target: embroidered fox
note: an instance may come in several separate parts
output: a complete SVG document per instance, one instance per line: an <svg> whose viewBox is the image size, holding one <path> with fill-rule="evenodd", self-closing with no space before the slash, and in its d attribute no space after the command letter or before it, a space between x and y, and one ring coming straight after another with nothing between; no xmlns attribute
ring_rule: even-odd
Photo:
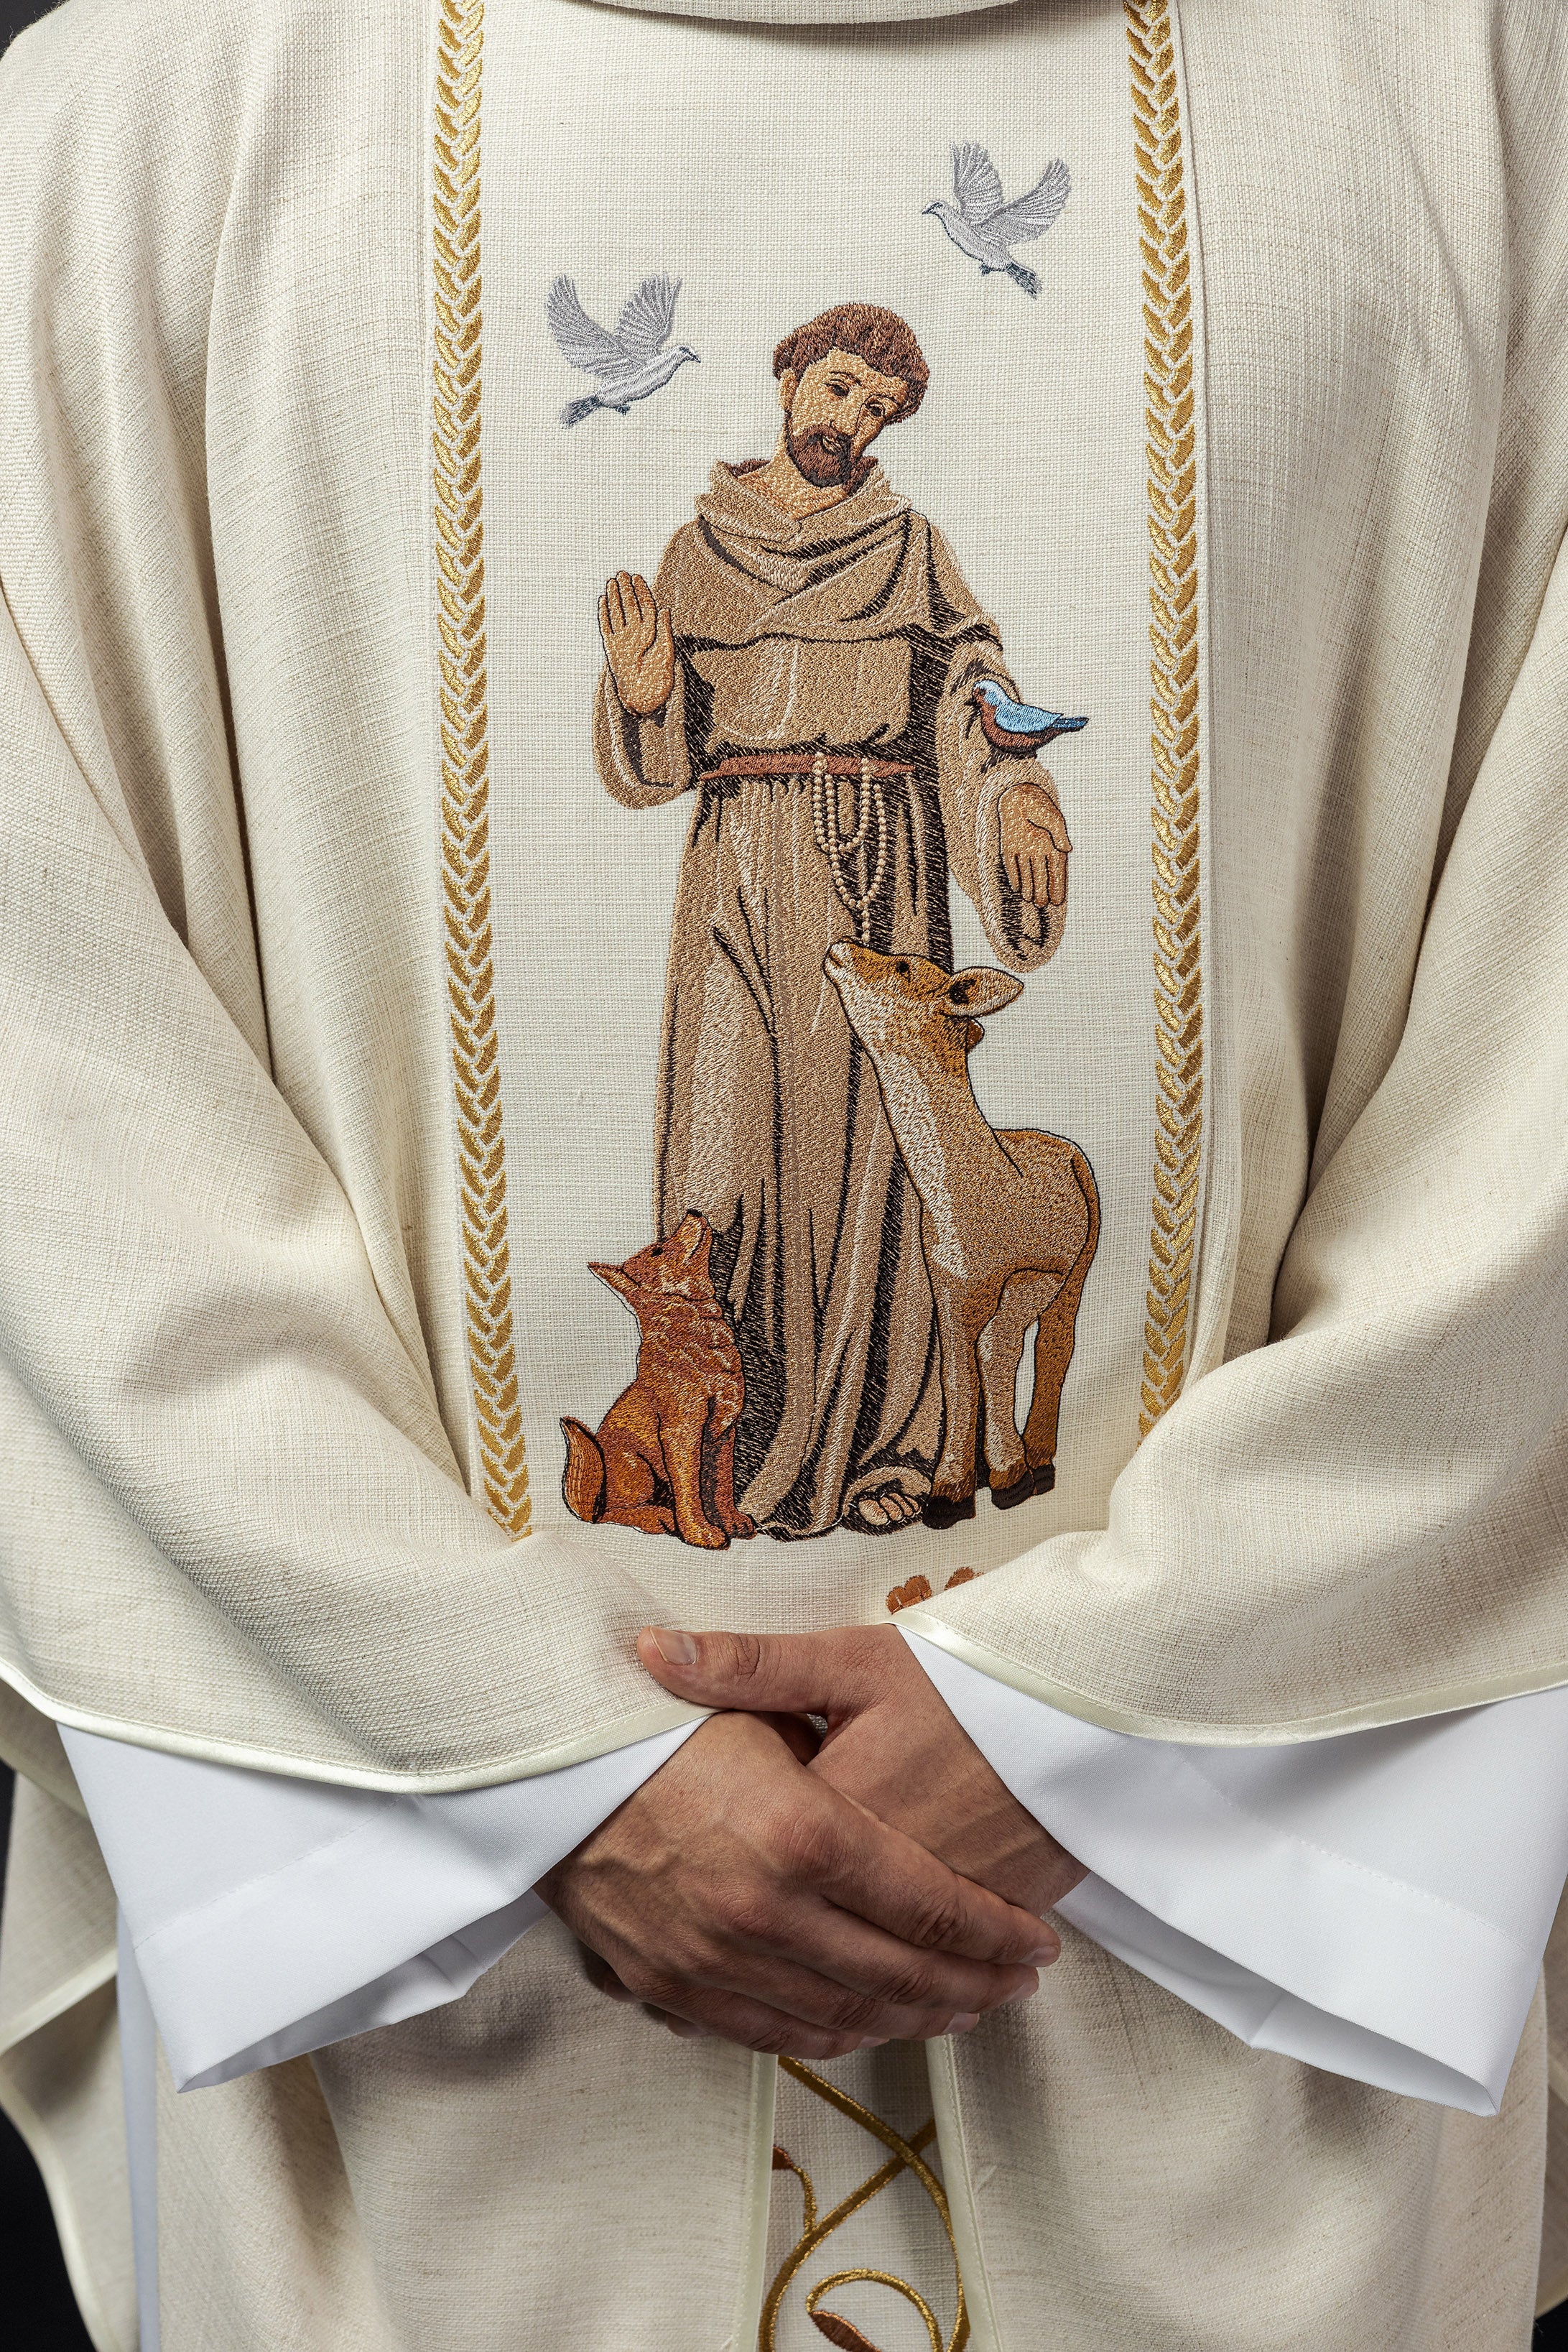
<svg viewBox="0 0 1568 2352"><path fill-rule="evenodd" d="M589 1270L619 1294L637 1318L641 1331L636 1376L607 1412L596 1434L573 1417L561 1420L568 1453L561 1490L569 1508L584 1522L617 1524L678 1537L689 1544L715 1549L756 1533L755 1523L737 1507L734 1492L734 1432L744 1403L744 1378L738 1349L708 1274L713 1232L704 1216L690 1211L671 1234L617 1265L591 1264Z"/></svg>

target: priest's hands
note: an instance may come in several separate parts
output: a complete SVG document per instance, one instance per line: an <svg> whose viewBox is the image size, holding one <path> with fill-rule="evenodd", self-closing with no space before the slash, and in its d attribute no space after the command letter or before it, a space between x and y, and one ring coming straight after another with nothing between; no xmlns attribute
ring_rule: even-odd
<svg viewBox="0 0 1568 2352"><path fill-rule="evenodd" d="M1009 786L999 801L1000 861L1009 884L1017 894L1040 908L1066 903L1069 859L1071 845L1061 808L1045 784L1026 781Z"/></svg>
<svg viewBox="0 0 1568 2352"><path fill-rule="evenodd" d="M1038 1968L1057 1957L1059 1940L1039 1917L957 1874L922 1845L875 1818L805 1760L815 1742L804 1724L766 1720L768 1705L737 1671L737 1636L709 1635L711 1671L672 1668L644 1634L643 1659L670 1689L704 1699L709 1685L736 1679L744 1695L715 1703L750 1711L716 1714L630 1800L539 1883L538 1892L589 1950L601 1990L658 2010L677 2034L718 2036L757 2050L819 2059L841 2055L873 2040L927 2038L973 2024L983 2011L1036 1990ZM992 1829L988 1853L1012 1853L1006 1830Z"/></svg>
<svg viewBox="0 0 1568 2352"><path fill-rule="evenodd" d="M643 1664L665 1688L701 1706L825 1717L829 1727L810 1768L811 1773L969 1879L1036 1915L1054 1905L1086 1875L1086 1869L1059 1845L1007 1788L956 1720L900 1634L890 1626L842 1627L800 1636L644 1632L638 1643Z"/></svg>
<svg viewBox="0 0 1568 2352"><path fill-rule="evenodd" d="M600 627L607 661L620 699L627 711L640 718L653 717L663 709L674 688L675 655L669 613L660 608L644 577L622 572L608 581L599 606Z"/></svg>

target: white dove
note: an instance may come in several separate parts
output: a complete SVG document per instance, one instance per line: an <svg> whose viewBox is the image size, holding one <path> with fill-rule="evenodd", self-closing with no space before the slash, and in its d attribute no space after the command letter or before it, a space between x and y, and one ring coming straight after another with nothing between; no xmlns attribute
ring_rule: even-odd
<svg viewBox="0 0 1568 2352"><path fill-rule="evenodd" d="M687 344L666 349L681 281L664 275L648 276L622 308L614 335L595 322L583 309L573 280L563 275L554 280L547 300L548 321L559 350L570 365L601 378L601 390L568 404L561 412L561 423L571 427L598 409L613 409L625 416L632 402L646 397L667 383L684 362L700 358Z"/></svg>
<svg viewBox="0 0 1568 2352"><path fill-rule="evenodd" d="M1005 205L1001 180L986 147L975 142L967 142L952 146L956 205L936 200L924 209L939 219L947 236L964 253L979 263L983 274L1004 272L1033 298L1039 294L1037 273L1012 259L1012 247L1039 238L1055 223L1071 193L1071 177L1063 161L1052 161L1030 192Z"/></svg>

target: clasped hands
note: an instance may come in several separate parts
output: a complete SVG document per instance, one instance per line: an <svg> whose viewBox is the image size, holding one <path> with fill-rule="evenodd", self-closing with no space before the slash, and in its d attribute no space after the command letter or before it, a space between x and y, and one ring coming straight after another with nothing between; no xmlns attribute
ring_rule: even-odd
<svg viewBox="0 0 1568 2352"><path fill-rule="evenodd" d="M609 1997L643 2004L682 2036L719 2036L756 2051L821 2060L894 2038L916 2040L969 2029L990 2009L1030 1996L1061 1945L1041 1915L1085 1874L1008 1790L955 1718L894 1627L884 1626L785 1636L644 1631L637 1644L643 1667L670 1693L717 1710L631 1799L540 1882L538 1891L587 1950L592 1979ZM807 1715L827 1718L820 1742Z"/></svg>

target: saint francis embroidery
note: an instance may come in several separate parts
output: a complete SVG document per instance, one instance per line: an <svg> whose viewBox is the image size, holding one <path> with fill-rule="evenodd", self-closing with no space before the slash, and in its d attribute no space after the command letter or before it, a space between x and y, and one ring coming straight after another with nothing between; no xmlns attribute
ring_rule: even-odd
<svg viewBox="0 0 1568 2352"><path fill-rule="evenodd" d="M1069 835L1035 745L1075 724L1019 698L998 637L940 533L893 488L869 449L882 432L918 409L929 374L914 331L889 310L847 303L787 335L773 357L784 426L773 458L716 467L694 519L672 537L653 585L625 572L608 583L599 615L606 659L592 718L595 761L605 789L632 809L694 795L672 927L653 1139L653 1229L668 1236L694 1213L711 1230L708 1272L744 1367L744 1400L732 1436L737 1513L776 1537L811 1537L845 1525L877 1533L962 1516L988 1465L993 1496L1008 1504L1048 1488L1040 1414L1019 1440L999 1353L985 1376L986 1328L1007 1292L1018 1345L1062 1296L1046 1349L1058 1395L1099 1219L1086 1160L1061 1145L1055 1215L1027 1245L1013 1228L997 1246L946 1230L965 1265L986 1265L979 1295L927 1266L933 1199L965 1197L983 1222L1012 1138L992 1133L960 1073L980 1034L968 996L994 1010L1019 992L1002 972L951 975L950 874L975 904L996 957L1015 974L1033 972L1056 950L1065 922ZM868 974L902 985L911 959L954 990L922 1028L910 1013L898 1034L912 1055L928 1049L946 1069L912 1078L868 1050ZM977 1396L998 1414L1006 1384L1008 1439L985 1447ZM866 951L853 992L842 946ZM1041 1407L1054 1451L1055 1398Z"/></svg>

